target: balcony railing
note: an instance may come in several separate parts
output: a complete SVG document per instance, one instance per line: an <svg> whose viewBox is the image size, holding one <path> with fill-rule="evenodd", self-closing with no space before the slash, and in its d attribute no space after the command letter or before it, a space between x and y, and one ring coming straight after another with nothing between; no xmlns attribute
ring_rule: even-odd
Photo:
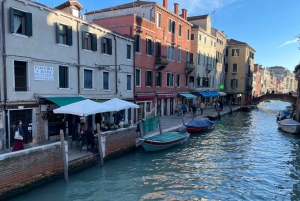
<svg viewBox="0 0 300 201"><path fill-rule="evenodd" d="M214 69L212 64L207 64L206 67L206 71L210 71L209 72L213 70Z"/></svg>
<svg viewBox="0 0 300 201"><path fill-rule="evenodd" d="M159 69L161 70L165 68L168 64L169 63L166 57L167 56L161 55L156 55L155 64L155 69Z"/></svg>
<svg viewBox="0 0 300 201"><path fill-rule="evenodd" d="M195 67L193 62L186 62L186 64L185 73L188 74L194 71Z"/></svg>

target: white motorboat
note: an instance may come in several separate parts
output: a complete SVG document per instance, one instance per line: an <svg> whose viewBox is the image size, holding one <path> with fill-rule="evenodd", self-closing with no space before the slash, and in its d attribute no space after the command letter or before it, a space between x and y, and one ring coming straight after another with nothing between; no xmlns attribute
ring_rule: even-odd
<svg viewBox="0 0 300 201"><path fill-rule="evenodd" d="M290 112L286 110L280 110L276 116L276 120L279 121L283 120L284 119L290 119L291 117Z"/></svg>
<svg viewBox="0 0 300 201"><path fill-rule="evenodd" d="M294 120L290 119L283 119L285 120L278 121L279 129L280 127L283 131L295 134L300 133L300 123Z"/></svg>

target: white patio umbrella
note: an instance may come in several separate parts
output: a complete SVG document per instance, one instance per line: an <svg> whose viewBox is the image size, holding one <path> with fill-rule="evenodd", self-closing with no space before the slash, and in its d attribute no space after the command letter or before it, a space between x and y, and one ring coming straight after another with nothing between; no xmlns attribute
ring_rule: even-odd
<svg viewBox="0 0 300 201"><path fill-rule="evenodd" d="M106 101L101 104L106 105L110 107L113 107L115 111L117 111L130 108L138 108L140 107L136 104L126 101L122 100L118 98L113 98L113 99Z"/></svg>
<svg viewBox="0 0 300 201"><path fill-rule="evenodd" d="M87 99L82 101L77 102L64 106L61 107L54 110L53 111L54 113L65 114L71 114L81 116L86 116L98 113L106 112L115 111L115 108L111 107L110 106Z"/></svg>

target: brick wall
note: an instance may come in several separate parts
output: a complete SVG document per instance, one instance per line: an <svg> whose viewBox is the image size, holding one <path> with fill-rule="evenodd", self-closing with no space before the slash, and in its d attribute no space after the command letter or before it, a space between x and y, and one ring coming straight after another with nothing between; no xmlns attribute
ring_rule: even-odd
<svg viewBox="0 0 300 201"><path fill-rule="evenodd" d="M136 146L136 142L135 129L133 126L132 128L124 129L119 129L116 131L112 131L105 133L102 135L106 136L105 145L105 155L104 159L106 160L122 154L123 153L133 150Z"/></svg>
<svg viewBox="0 0 300 201"><path fill-rule="evenodd" d="M24 150L0 155L0 200L4 200L8 198L26 191L33 188L49 182L54 179L62 177L63 170L62 155L61 156L60 142L51 144L34 148Z"/></svg>

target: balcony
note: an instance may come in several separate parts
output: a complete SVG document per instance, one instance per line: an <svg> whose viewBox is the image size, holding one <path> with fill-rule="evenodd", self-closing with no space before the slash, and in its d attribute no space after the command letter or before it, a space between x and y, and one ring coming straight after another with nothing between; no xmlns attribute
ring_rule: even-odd
<svg viewBox="0 0 300 201"><path fill-rule="evenodd" d="M188 74L194 71L195 67L193 62L186 62L186 64L185 73Z"/></svg>
<svg viewBox="0 0 300 201"><path fill-rule="evenodd" d="M209 74L213 69L213 65L211 64L207 64L206 66L206 70Z"/></svg>
<svg viewBox="0 0 300 201"><path fill-rule="evenodd" d="M169 63L166 57L167 56L160 55L156 55L155 64L155 69L163 70L168 64Z"/></svg>

